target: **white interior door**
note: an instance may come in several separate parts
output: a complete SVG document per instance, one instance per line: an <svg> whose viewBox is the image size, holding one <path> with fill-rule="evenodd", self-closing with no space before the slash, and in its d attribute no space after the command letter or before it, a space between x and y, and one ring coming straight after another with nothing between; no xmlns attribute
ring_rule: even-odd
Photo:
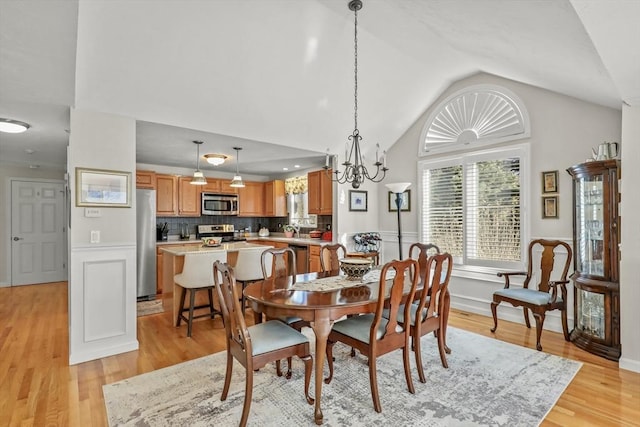
<svg viewBox="0 0 640 427"><path fill-rule="evenodd" d="M51 282L67 280L64 212L64 184L55 182L42 182L13 180L11 184L11 286Z"/></svg>

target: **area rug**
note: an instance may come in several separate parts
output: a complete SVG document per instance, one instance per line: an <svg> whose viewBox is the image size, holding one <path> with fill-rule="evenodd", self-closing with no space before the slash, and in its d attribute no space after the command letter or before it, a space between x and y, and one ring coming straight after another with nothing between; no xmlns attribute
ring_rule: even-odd
<svg viewBox="0 0 640 427"><path fill-rule="evenodd" d="M448 356L449 369L442 368L433 333L422 338L423 360L427 382L419 382L412 353L412 371L416 393L412 395L407 390L403 372L401 352L394 352L378 358L378 383L383 413L374 412L370 391L366 358L360 355L349 357L350 348L339 343L334 346L335 374L332 383L323 386L322 406L325 426L370 426L374 425L413 426L537 426L550 410L581 367L581 363L503 342L454 328L449 328L448 343L453 352ZM241 415L244 395L245 369L236 362L229 396L225 402L219 401L224 380L226 353L222 352L103 386L109 426L238 426ZM254 387L249 426L313 426L313 407L307 404L303 395L303 363L294 358L294 373L290 380L275 376L275 366L269 365L254 374Z"/></svg>
<svg viewBox="0 0 640 427"><path fill-rule="evenodd" d="M157 299L159 300L141 301L137 302L137 317L148 315L160 313L164 312L163 303L162 299Z"/></svg>

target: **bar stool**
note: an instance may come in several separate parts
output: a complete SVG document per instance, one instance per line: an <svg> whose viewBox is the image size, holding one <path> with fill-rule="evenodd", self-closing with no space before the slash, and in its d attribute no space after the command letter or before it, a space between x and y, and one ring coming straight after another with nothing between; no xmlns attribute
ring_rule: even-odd
<svg viewBox="0 0 640 427"><path fill-rule="evenodd" d="M244 288L250 283L264 280L261 264L261 256L266 247L256 247L258 248L244 249L238 252L236 264L234 268L235 280L242 284L241 309L244 316L245 311L245 303Z"/></svg>
<svg viewBox="0 0 640 427"><path fill-rule="evenodd" d="M216 251L214 252L202 252L186 253L182 272L174 276L174 282L182 288L180 299L180 306L176 322L176 326L180 326L182 320L187 321L187 337L191 337L193 318L209 317L214 318L215 314L222 316L221 311L215 309L213 302L213 289L215 285L213 277L213 265L215 261L227 262L227 255L225 251ZM195 299L196 293L205 289L208 293L209 303L196 306ZM194 311L205 308L209 308L209 312L194 316ZM190 294L190 301L188 307L184 307L187 290ZM188 317L183 314L188 311Z"/></svg>

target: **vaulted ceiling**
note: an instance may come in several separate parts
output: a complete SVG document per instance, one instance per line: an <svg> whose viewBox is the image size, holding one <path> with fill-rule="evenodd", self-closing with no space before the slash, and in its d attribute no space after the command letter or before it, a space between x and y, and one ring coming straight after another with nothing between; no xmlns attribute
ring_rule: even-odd
<svg viewBox="0 0 640 427"><path fill-rule="evenodd" d="M0 116L28 122L33 127L23 134L0 134L0 164L60 167L66 163L70 106L138 119L137 162L193 168L195 158L194 138L205 141L200 153L217 152L233 156L233 146L242 146L241 168L268 176L296 163L305 168L322 164L326 150L341 153L354 126L354 17L345 0L166 0L162 1L122 0L6 0L0 1ZM358 16L358 127L372 158L375 143L387 150L451 83L478 72L486 72L614 108L621 108L623 102L640 106L640 25L640 1L616 0L569 1L455 0L366 0ZM231 171L236 167L232 161L217 169Z"/></svg>

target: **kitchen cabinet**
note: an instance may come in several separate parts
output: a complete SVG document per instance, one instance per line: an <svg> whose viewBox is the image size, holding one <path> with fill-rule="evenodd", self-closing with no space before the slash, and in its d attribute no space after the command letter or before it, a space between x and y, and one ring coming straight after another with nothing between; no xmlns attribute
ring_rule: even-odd
<svg viewBox="0 0 640 427"><path fill-rule="evenodd" d="M331 178L332 170L320 170L318 171L310 172L307 177L308 183L308 212L311 214L328 215L332 215L333 197L332 191L333 189L333 184Z"/></svg>
<svg viewBox="0 0 640 427"><path fill-rule="evenodd" d="M620 162L616 159L582 163L566 170L573 178L574 272L571 278L574 285L574 328L571 333L571 340L580 348L611 360L617 360L621 357L620 327L619 259L620 221L618 214L618 206L620 199L618 184L620 177Z"/></svg>
<svg viewBox="0 0 640 427"><path fill-rule="evenodd" d="M245 182L245 187L241 188L238 188L238 197L239 211L238 216L253 217L257 217L264 216L265 199L264 182Z"/></svg>
<svg viewBox="0 0 640 427"><path fill-rule="evenodd" d="M183 217L190 216L200 216L201 210L200 202L201 196L200 188L203 186L191 184L192 177L188 176L181 176L178 180L178 215Z"/></svg>
<svg viewBox="0 0 640 427"><path fill-rule="evenodd" d="M136 170L136 188L145 189L156 189L156 175L154 171L150 171Z"/></svg>
<svg viewBox="0 0 640 427"><path fill-rule="evenodd" d="M265 203L264 215L270 217L283 217L287 216L287 211L285 190L284 181L280 180L276 180L264 183Z"/></svg>
<svg viewBox="0 0 640 427"><path fill-rule="evenodd" d="M202 187L201 192L206 192L218 194L238 194L238 188L232 187L229 186L231 181L230 179L226 179L212 178L207 177L207 184Z"/></svg>
<svg viewBox="0 0 640 427"><path fill-rule="evenodd" d="M322 247L318 245L309 245L309 272L318 272L322 271L321 261L320 259L321 251Z"/></svg>
<svg viewBox="0 0 640 427"><path fill-rule="evenodd" d="M156 174L156 205L157 207L156 212L157 216L177 216L179 211L178 206L178 177L174 175Z"/></svg>

